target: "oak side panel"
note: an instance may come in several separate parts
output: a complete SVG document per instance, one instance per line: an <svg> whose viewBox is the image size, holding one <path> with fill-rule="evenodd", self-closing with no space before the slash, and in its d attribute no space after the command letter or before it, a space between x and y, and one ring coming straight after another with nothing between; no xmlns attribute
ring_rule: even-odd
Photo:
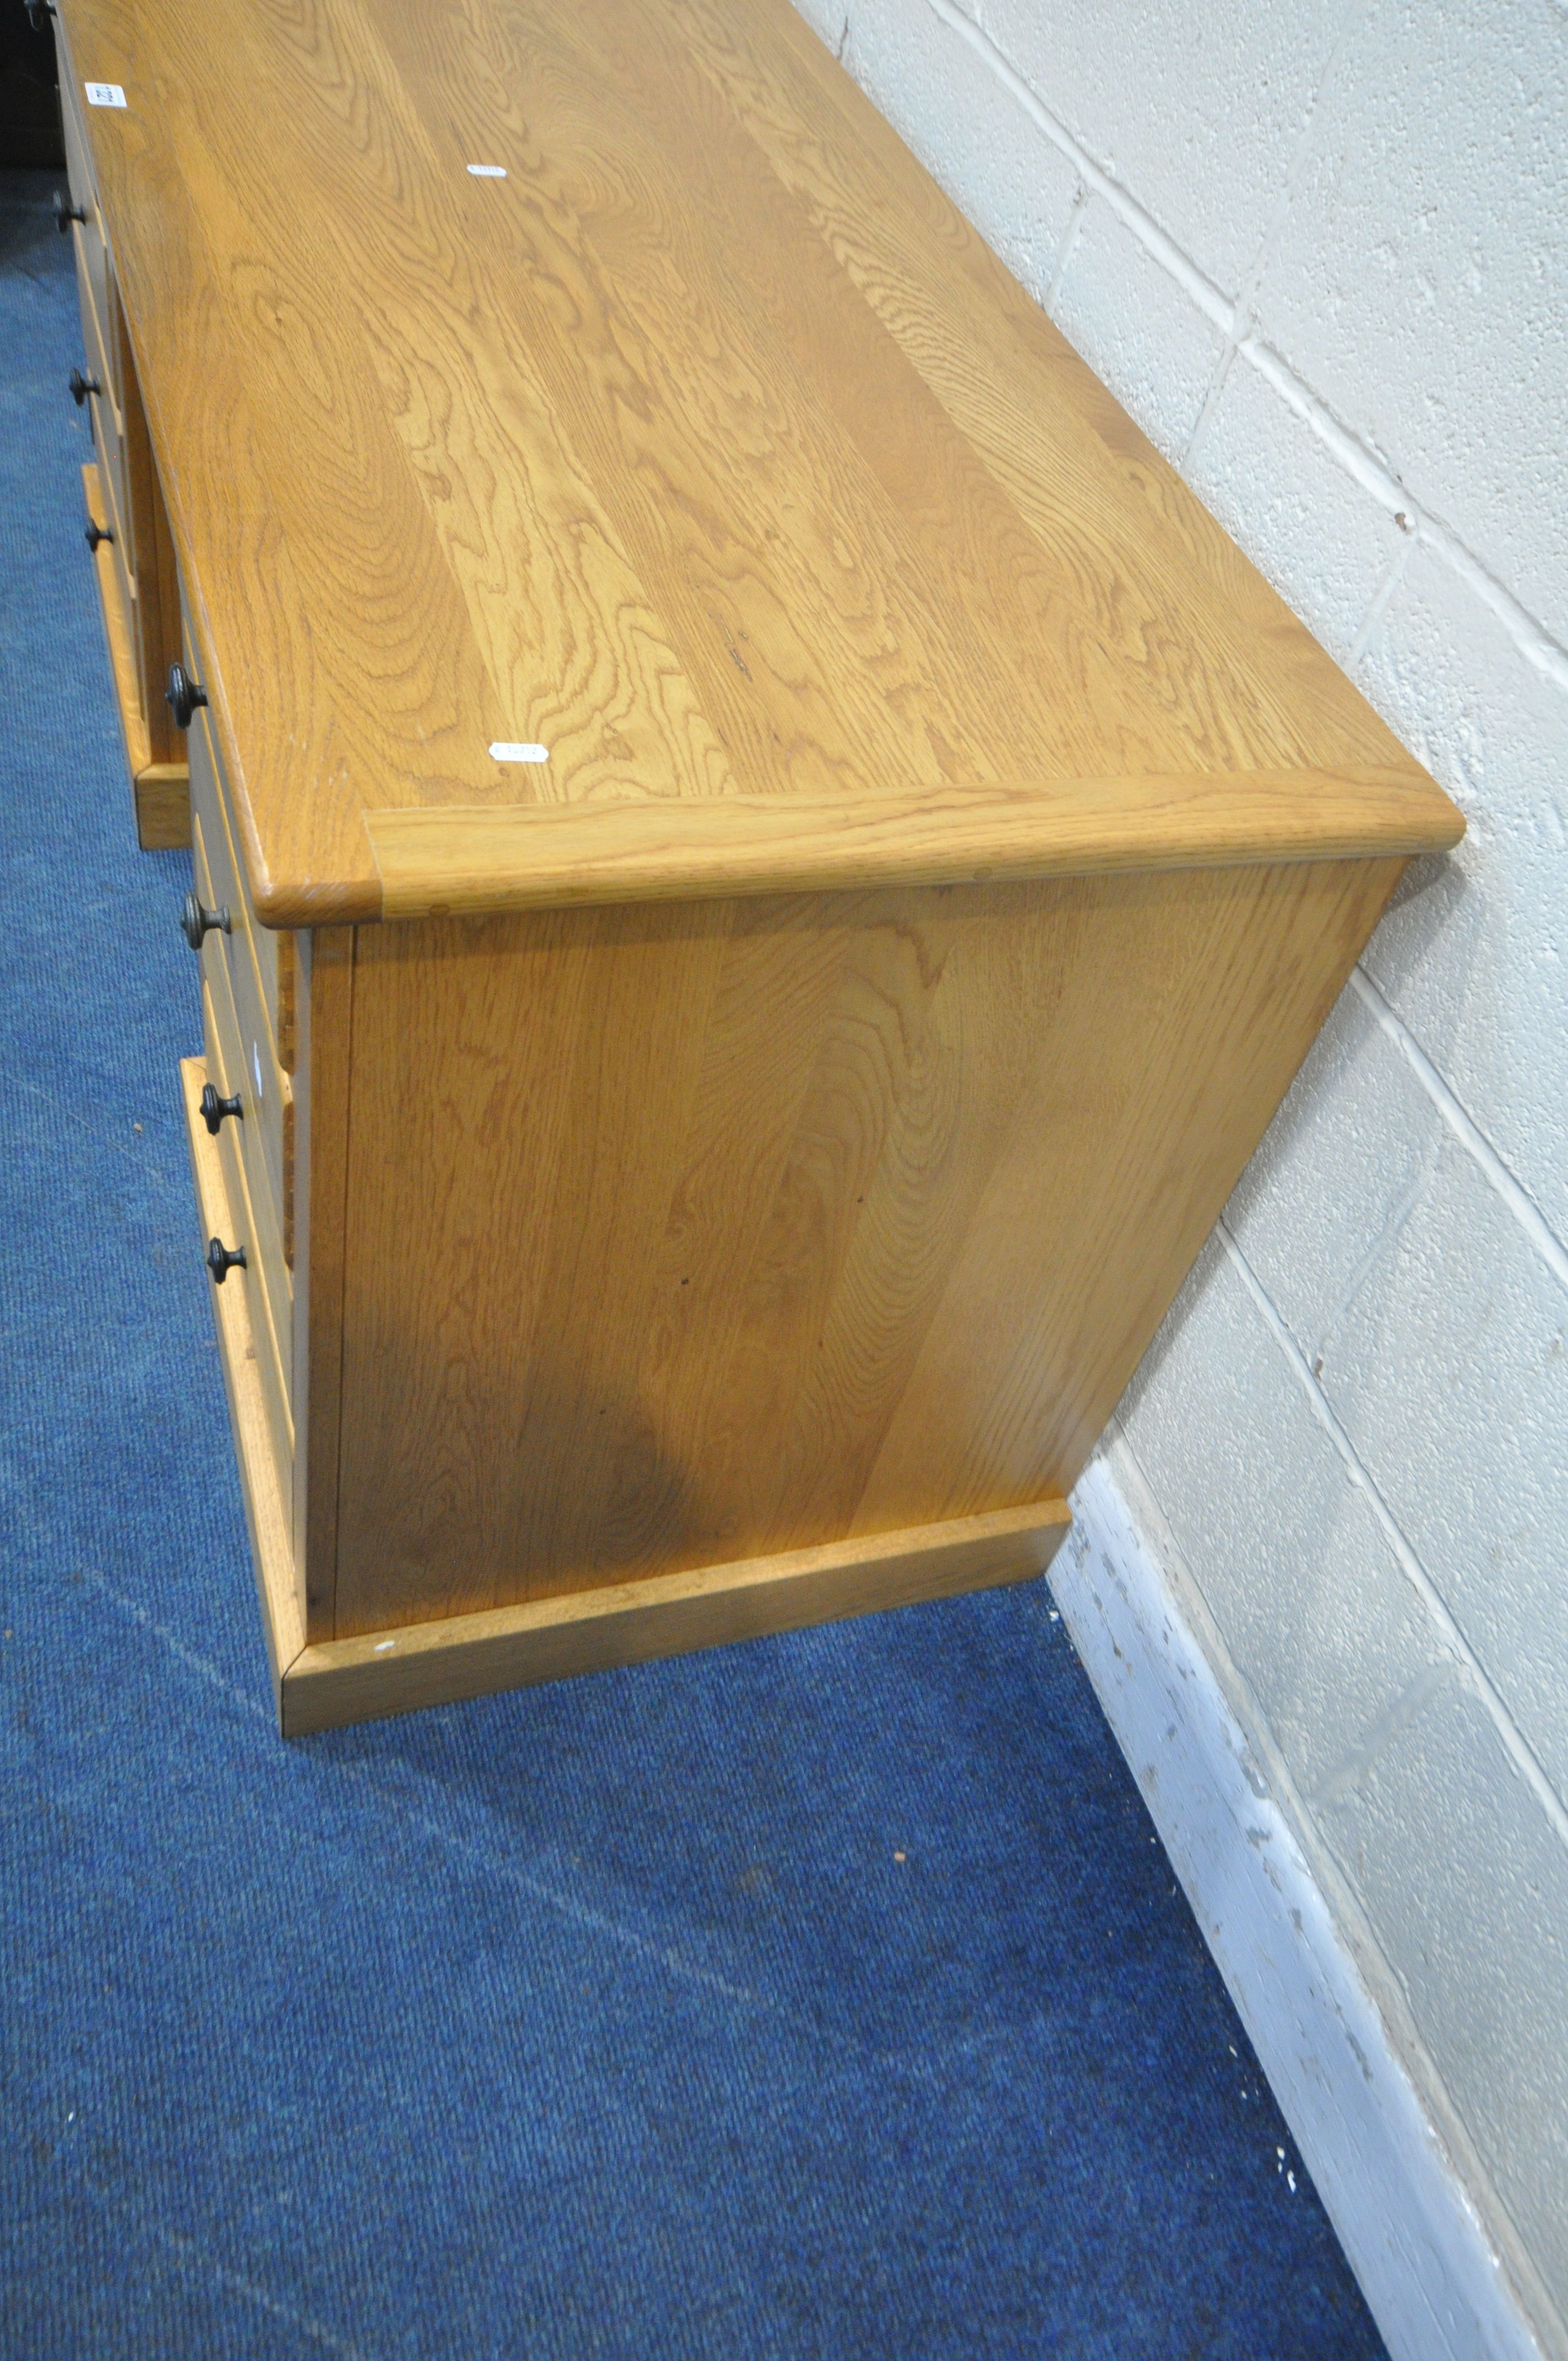
<svg viewBox="0 0 1568 2361"><path fill-rule="evenodd" d="M672 1475L634 1401L635 1371L646 1339L647 1281L680 1180L690 1101L701 1082L711 999L724 970L732 906L717 903L698 910L596 912L358 930L345 1300L344 1415L336 1634L505 1603L625 1563L613 1532L620 1498L662 1501Z"/></svg>
<svg viewBox="0 0 1568 2361"><path fill-rule="evenodd" d="M354 995L354 929L323 928L294 939L291 955L297 968L293 1008L295 1061L290 1202L292 1217L293 1402L296 1450L293 1492L295 1555L303 1591L302 1618L307 1639L313 1641L333 1635L337 1542L339 1414L351 1038Z"/></svg>
<svg viewBox="0 0 1568 2361"><path fill-rule="evenodd" d="M925 1514L953 1516L1041 1489L1040 1470L1069 1490L1372 931L1406 864L1389 861L1164 875L1100 906L1093 953L1069 982L1018 1105L1004 1156L998 1161L856 1510L857 1527L870 1532L901 1520L900 1501L919 1499Z"/></svg>
<svg viewBox="0 0 1568 2361"><path fill-rule="evenodd" d="M422 921L360 930L355 983L353 1108L347 1170L336 1637L1004 1508L1067 1491L1380 911L1402 864L1390 860Z"/></svg>

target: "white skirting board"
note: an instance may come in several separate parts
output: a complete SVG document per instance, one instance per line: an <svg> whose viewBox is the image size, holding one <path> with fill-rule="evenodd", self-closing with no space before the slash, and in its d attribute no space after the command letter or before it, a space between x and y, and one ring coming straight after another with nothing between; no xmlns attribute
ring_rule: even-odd
<svg viewBox="0 0 1568 2361"><path fill-rule="evenodd" d="M1062 1615L1394 2361L1542 2361L1543 2354L1475 2207L1400 2059L1349 1945L1281 1807L1265 1792L1244 1731L1156 1554L1141 1536L1104 1456L1092 1461L1072 1499L1075 1524L1048 1576Z"/></svg>

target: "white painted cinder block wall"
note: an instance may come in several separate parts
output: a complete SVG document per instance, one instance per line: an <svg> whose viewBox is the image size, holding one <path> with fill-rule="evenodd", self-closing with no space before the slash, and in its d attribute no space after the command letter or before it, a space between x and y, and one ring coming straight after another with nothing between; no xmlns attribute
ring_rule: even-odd
<svg viewBox="0 0 1568 2361"><path fill-rule="evenodd" d="M1183 1592L1211 1660L1544 2346L1568 2351L1568 12L1559 0L797 0L805 15L967 214L1468 817L1458 855L1412 871L1125 1400L1108 1465Z"/></svg>

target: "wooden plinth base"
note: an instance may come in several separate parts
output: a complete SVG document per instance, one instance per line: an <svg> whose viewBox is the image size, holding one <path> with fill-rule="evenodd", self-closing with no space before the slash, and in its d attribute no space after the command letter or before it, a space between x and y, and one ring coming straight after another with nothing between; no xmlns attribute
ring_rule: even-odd
<svg viewBox="0 0 1568 2361"><path fill-rule="evenodd" d="M517 1686L532 1685L1032 1577L1044 1571L1070 1522L1066 1503L1056 1499L1031 1508L611 1586L545 1600L307 1647L288 1669L282 1689L281 1725L286 1736Z"/></svg>
<svg viewBox="0 0 1568 2361"><path fill-rule="evenodd" d="M437 1704L1034 1577L1045 1571L1070 1524L1069 1507L1059 1499L922 1527L595 1588L553 1598L305 1646L291 1541L272 1461L270 1435L242 1286L232 1280L212 1291L282 1734L291 1736ZM218 1151L197 1114L205 1061L187 1059L181 1069L203 1237L235 1235Z"/></svg>
<svg viewBox="0 0 1568 2361"><path fill-rule="evenodd" d="M133 789L138 841L143 850L183 848L191 844L188 767L185 763L154 763L137 691L131 633L110 543L98 544L93 558L118 711ZM107 512L96 464L89 463L82 467L84 500L89 521L103 529Z"/></svg>

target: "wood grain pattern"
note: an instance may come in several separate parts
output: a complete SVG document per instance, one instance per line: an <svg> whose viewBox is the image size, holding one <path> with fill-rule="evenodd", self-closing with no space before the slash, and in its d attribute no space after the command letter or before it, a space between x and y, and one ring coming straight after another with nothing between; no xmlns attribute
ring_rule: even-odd
<svg viewBox="0 0 1568 2361"><path fill-rule="evenodd" d="M284 1073L292 1077L297 1066L297 1040L298 950L292 932L283 931L273 936L275 968L275 1049L279 1063ZM258 926L252 930L258 942L262 938Z"/></svg>
<svg viewBox="0 0 1568 2361"><path fill-rule="evenodd" d="M88 497L112 506L116 541L98 560L118 678L158 768L162 658L181 646L211 699L190 733L196 885L235 921L203 949L209 1060L183 1069L188 1117L204 1070L246 1098L244 1123L191 1144L210 1226L258 1247L215 1302L284 1726L308 1728L1037 1572L1065 1528L1063 1499L1410 856L1454 843L1461 818L779 0L62 0L72 186L92 192L77 250L89 348L104 361ZM82 114L81 74L122 82L128 107Z"/></svg>
<svg viewBox="0 0 1568 2361"><path fill-rule="evenodd" d="M531 913L361 928L355 972L353 1118L347 1173L338 1530L333 1627L336 1636L1065 1496L1402 869L1388 860Z"/></svg>
<svg viewBox="0 0 1568 2361"><path fill-rule="evenodd" d="M988 788L860 798L854 805L757 798L367 813L366 823L381 878L385 918L477 914L518 908L907 884L980 883L1123 871L1404 856L1458 841L1464 823L1423 774L1401 770L1301 774L1193 774L1178 778L1064 782L1050 790Z"/></svg>
<svg viewBox="0 0 1568 2361"><path fill-rule="evenodd" d="M140 848L148 851L187 848L192 840L187 769L182 764L150 764L132 776L137 841Z"/></svg>
<svg viewBox="0 0 1568 2361"><path fill-rule="evenodd" d="M386 877L410 906L434 906L443 885L414 868L496 868L465 891L507 907L548 900L534 853L569 900L598 870L505 818L495 840L465 817L465 846L385 817L674 801L748 812L667 840L666 879L687 846L703 893L734 847L742 891L795 881L801 829L773 835L759 804L800 802L809 837L866 813L850 884L908 878L900 801L916 835L932 811L1007 810L1009 842L1084 798L1089 830L1122 792L1132 833L1169 780L1218 778L1248 807L1255 859L1336 856L1358 774L1374 806L1399 792L1419 850L1453 840L1457 818L1366 706L951 208L784 0L61 0L76 71L123 82L130 103L83 126L114 257L257 913L267 925L378 917ZM495 741L542 742L550 760L523 769L490 758ZM505 164L505 180L470 179L474 159Z"/></svg>
<svg viewBox="0 0 1568 2361"><path fill-rule="evenodd" d="M610 1585L589 1593L307 1647L287 1664L280 1686L280 1728L290 1736L511 1687L557 1679L1038 1576L1045 1571L1071 1523L1066 1501L1051 1499L1014 1510L630 1584Z"/></svg>

